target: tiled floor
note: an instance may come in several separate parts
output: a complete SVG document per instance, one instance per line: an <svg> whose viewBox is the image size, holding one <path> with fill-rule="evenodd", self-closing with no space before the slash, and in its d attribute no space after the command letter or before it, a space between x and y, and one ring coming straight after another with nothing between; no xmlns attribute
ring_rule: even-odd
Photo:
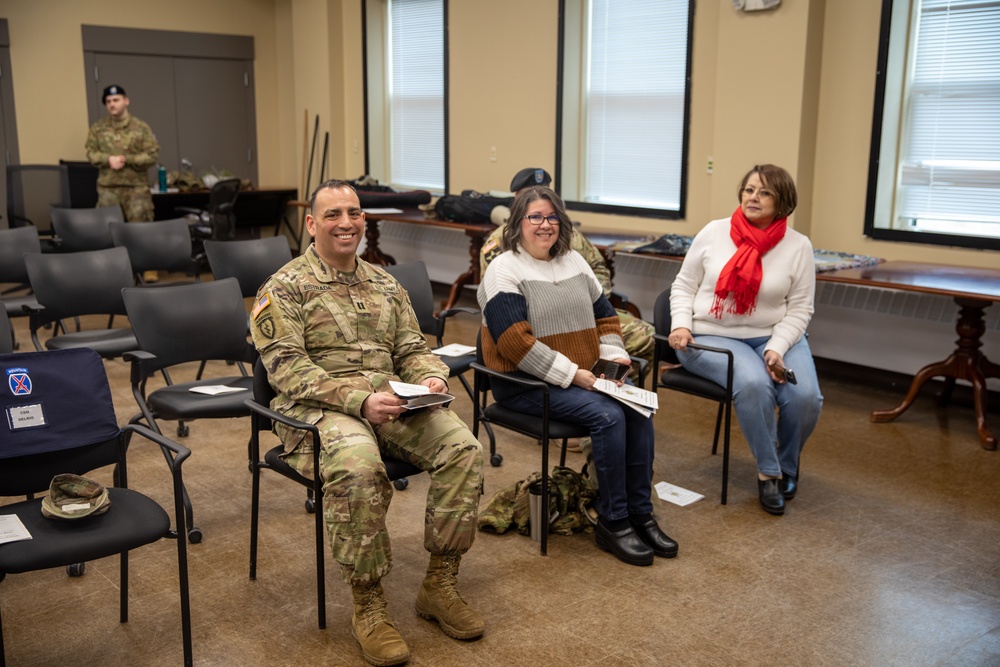
<svg viewBox="0 0 1000 667"><path fill-rule="evenodd" d="M481 534L462 564L461 590L486 618L487 632L479 642L455 642L413 612L413 602L428 559L422 548L422 517L427 477L413 477L407 490L395 494L389 518L396 567L384 582L395 623L411 646L411 665L1000 665L1000 453L980 449L969 404L937 409L929 393L895 423L871 424L868 411L897 404L902 390L825 374L821 378L826 401L822 419L804 454L801 490L783 517L772 517L759 509L750 454L736 429L729 505L719 505L720 459L709 454L715 408L697 399L661 393L654 481L666 480L705 494L705 499L685 508L658 501L659 522L682 544L679 557L643 569L624 565L595 547L592 535L554 536L544 559L527 536ZM317 629L311 524L300 488L266 472L258 580L248 580L249 476L246 463L247 419L220 422L193 422L186 443L194 453L183 469L205 541L190 547L195 664L224 666L364 664L349 629L350 594L328 563L327 630ZM164 541L132 555L130 622L118 624L117 559L89 563L84 578L69 578L62 569L7 577L0 589L8 665L179 665L181 656L174 543ZM538 444L505 432L498 435L503 467L485 469L487 497L539 468ZM159 452L134 448L131 484L165 498L167 485ZM107 364L121 421L135 412L126 365L120 359ZM466 317L466 325L451 324L448 342L474 341L476 322ZM471 423L471 405L456 383L458 412ZM18 338L30 346L24 319L17 320ZM579 454L570 454L573 467L583 464ZM1000 427L994 400L993 429Z"/></svg>

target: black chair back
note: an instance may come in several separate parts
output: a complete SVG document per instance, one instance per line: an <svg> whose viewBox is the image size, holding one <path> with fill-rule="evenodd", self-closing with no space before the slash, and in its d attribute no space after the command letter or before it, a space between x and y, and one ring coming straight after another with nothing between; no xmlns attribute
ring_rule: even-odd
<svg viewBox="0 0 1000 667"><path fill-rule="evenodd" d="M211 271L216 280L232 277L238 280L243 297L253 297L264 282L279 269L292 260L292 253L286 236L281 235L272 237L230 241L208 240L204 241L204 248Z"/></svg>
<svg viewBox="0 0 1000 667"><path fill-rule="evenodd" d="M139 223L110 222L110 233L114 246L125 247L128 251L133 271L138 277L147 271L181 272L190 275L198 275L198 265L192 257L192 243L188 224L185 218Z"/></svg>
<svg viewBox="0 0 1000 667"><path fill-rule="evenodd" d="M209 195L209 200L207 210L211 232L210 239L233 239L235 235L236 222L235 209L235 203L239 194L240 184L240 179L224 179L214 184Z"/></svg>
<svg viewBox="0 0 1000 667"><path fill-rule="evenodd" d="M132 271L127 249L123 248L107 248L105 249L61 254L26 254L24 259L31 286L40 305L44 307L39 316L42 323L46 324L66 318L91 314L107 314L122 315L126 313L121 292L122 288L133 286Z"/></svg>
<svg viewBox="0 0 1000 667"><path fill-rule="evenodd" d="M670 308L670 291L668 289L661 292L656 299L654 307L654 331L666 337L672 330ZM671 364L680 364L675 350L663 341L657 340L655 344L657 357L662 361ZM658 369L654 369L654 375L658 373Z"/></svg>
<svg viewBox="0 0 1000 667"><path fill-rule="evenodd" d="M123 290L124 303L141 350L156 356L155 360L144 363L148 374L177 364L206 360L236 361L252 363L257 353L247 340L246 313L237 280L231 278L218 281L166 286L156 289L136 287Z"/></svg>
<svg viewBox="0 0 1000 667"><path fill-rule="evenodd" d="M12 326L5 309L0 309L0 354L8 354L13 352L14 346L14 334Z"/></svg>
<svg viewBox="0 0 1000 667"><path fill-rule="evenodd" d="M58 252L76 252L114 247L109 225L113 222L124 222L124 216L120 205L86 209L78 209L58 207L52 207L50 213L53 231L58 240Z"/></svg>

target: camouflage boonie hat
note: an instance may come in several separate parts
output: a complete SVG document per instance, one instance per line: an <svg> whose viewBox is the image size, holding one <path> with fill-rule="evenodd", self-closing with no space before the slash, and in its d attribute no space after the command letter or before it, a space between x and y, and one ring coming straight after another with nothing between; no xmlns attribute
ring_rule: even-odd
<svg viewBox="0 0 1000 667"><path fill-rule="evenodd" d="M64 473L57 475L52 479L48 496L42 499L41 508L43 516L54 519L75 519L102 514L110 508L110 501L107 489L96 481L73 474Z"/></svg>

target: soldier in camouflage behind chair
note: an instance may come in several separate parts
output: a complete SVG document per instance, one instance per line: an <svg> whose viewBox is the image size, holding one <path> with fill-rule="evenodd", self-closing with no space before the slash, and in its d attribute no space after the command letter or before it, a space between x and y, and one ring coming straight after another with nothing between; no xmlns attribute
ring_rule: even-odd
<svg viewBox="0 0 1000 667"><path fill-rule="evenodd" d="M148 182L148 169L156 164L160 147L149 125L128 112L130 101L122 86L112 85L105 88L102 95L102 101L108 111L108 115L98 121L90 128L85 145L88 161L99 170L97 185L98 198L97 207L120 205L128 222L146 222L154 220L154 210ZM158 278L155 271L147 271L144 280L151 283Z"/></svg>
<svg viewBox="0 0 1000 667"><path fill-rule="evenodd" d="M353 187L342 181L327 181L312 194L306 226L314 241L304 253L280 269L261 287L251 317L252 336L277 394L270 407L281 413L318 426L321 442L315 443L302 432L275 425L285 447L285 460L307 477L313 477L313 446L321 446L320 473L324 486L324 512L333 554L354 598L353 632L367 661L377 665L397 665L409 659L409 649L387 613L381 581L391 570L392 557L385 519L393 491L381 459L382 451L426 470L431 478L425 514L424 547L431 553L428 571L415 600L418 615L436 621L449 637L472 640L484 634L484 619L463 600L456 587L459 564L475 538L482 477L482 448L467 427L448 407L433 408L407 413L388 381L422 384L434 392L447 391L448 367L429 350L405 291L389 273L355 256L365 230L365 217Z"/></svg>
<svg viewBox="0 0 1000 667"><path fill-rule="evenodd" d="M654 344L654 329L651 324L623 309L616 309L619 318L626 351L632 356L644 359L652 365ZM590 266L602 287L605 297L610 298L612 290L610 271L600 251L575 227L572 232L570 247L584 257ZM490 218L499 226L485 239L480 257L480 265L481 275L485 274L488 264L501 253L500 244L505 224L511 211L505 206L496 206ZM510 190L516 194L521 190L534 185L548 187L552 178L545 170L538 168L527 168L517 172L510 185ZM629 376L634 382L638 382L638 374L635 365Z"/></svg>

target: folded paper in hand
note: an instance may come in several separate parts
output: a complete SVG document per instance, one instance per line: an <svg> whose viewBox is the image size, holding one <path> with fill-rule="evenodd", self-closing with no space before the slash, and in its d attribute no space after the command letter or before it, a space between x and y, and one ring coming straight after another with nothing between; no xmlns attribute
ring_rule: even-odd
<svg viewBox="0 0 1000 667"><path fill-rule="evenodd" d="M423 385L419 385L390 381L389 384L396 396L407 400L407 402L403 407L408 410L414 410L437 405L448 405L455 397L447 393L432 393L429 388Z"/></svg>

